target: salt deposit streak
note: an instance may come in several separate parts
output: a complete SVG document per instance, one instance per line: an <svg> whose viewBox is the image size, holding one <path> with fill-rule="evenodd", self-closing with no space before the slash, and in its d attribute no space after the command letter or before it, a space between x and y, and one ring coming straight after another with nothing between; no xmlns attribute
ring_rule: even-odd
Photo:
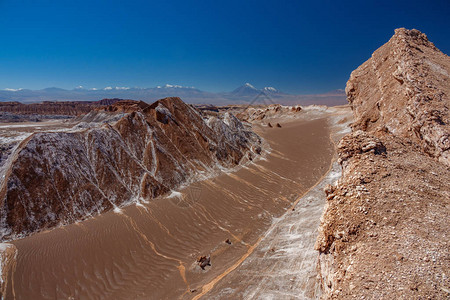
<svg viewBox="0 0 450 300"><path fill-rule="evenodd" d="M323 189L327 184L331 184L341 176L341 169L338 163L334 162L327 175L305 195L300 199L294 210L288 212L280 218L276 218L253 253L243 262L241 266L223 280L209 293L205 295L205 299L315 299L321 295L317 280L316 263L317 253L314 248L320 218L326 201ZM245 285L239 284L245 281Z"/></svg>
<svg viewBox="0 0 450 300"><path fill-rule="evenodd" d="M171 192L167 198L171 198L182 197L182 194L179 192L175 191L171 191Z"/></svg>

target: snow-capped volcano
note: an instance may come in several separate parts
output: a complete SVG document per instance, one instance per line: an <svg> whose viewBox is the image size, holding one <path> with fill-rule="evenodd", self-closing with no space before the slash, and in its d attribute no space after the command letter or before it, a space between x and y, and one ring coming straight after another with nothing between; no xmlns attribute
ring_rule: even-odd
<svg viewBox="0 0 450 300"><path fill-rule="evenodd" d="M265 93L279 93L281 92L277 89L273 87L264 87L263 90Z"/></svg>
<svg viewBox="0 0 450 300"><path fill-rule="evenodd" d="M232 95L237 96L253 96L258 95L261 91L259 90L249 83L245 83L244 85L237 88L233 91L231 93Z"/></svg>
<svg viewBox="0 0 450 300"><path fill-rule="evenodd" d="M262 93L267 95L282 94L282 92L277 89L273 87L265 87L262 89L258 89L251 84L249 83L245 83L244 85L239 87L229 94L235 97L241 97L252 96L254 97Z"/></svg>

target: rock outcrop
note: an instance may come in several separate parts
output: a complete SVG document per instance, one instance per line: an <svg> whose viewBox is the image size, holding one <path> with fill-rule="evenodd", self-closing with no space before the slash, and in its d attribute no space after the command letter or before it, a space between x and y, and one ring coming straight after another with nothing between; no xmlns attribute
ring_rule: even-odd
<svg viewBox="0 0 450 300"><path fill-rule="evenodd" d="M257 106L253 107L247 107L240 113L237 116L241 119L248 122L260 121L272 118L292 116L298 113L302 110L301 106L297 105L293 106L286 106L278 104L269 104L271 105L260 107Z"/></svg>
<svg viewBox="0 0 450 300"><path fill-rule="evenodd" d="M149 105L143 102L133 101L118 102L110 106L97 109L84 116L80 123L69 131L37 132L26 138L10 153L1 170L0 206L1 240L7 240L59 225L71 223L133 202L146 201L164 194L182 184L201 179L222 168L231 168L246 160L249 154L258 155L261 139L254 133L245 129L235 117L228 113L214 117L203 117L200 112L176 98L166 98Z"/></svg>
<svg viewBox="0 0 450 300"><path fill-rule="evenodd" d="M383 129L396 136L404 137L414 142L422 148L424 152L436 158L450 166L450 116L449 112L450 80L450 60L448 56L437 49L432 42L428 41L427 36L417 30L407 30L402 28L396 30L395 34L390 41L375 51L369 60L352 72L346 88L348 99L353 108L356 121L354 125L355 129L371 131L378 129Z"/></svg>
<svg viewBox="0 0 450 300"><path fill-rule="evenodd" d="M449 228L450 201L449 118L450 58L438 50L423 34L416 30L397 29L390 41L374 52L372 57L351 74L346 90L355 118L353 132L342 139L338 146L339 161L343 168L343 174L336 184L325 189L327 203L321 222L316 248L320 252L318 265L325 299L368 299L443 299L448 297L450 290L448 283L448 263L450 259Z"/></svg>

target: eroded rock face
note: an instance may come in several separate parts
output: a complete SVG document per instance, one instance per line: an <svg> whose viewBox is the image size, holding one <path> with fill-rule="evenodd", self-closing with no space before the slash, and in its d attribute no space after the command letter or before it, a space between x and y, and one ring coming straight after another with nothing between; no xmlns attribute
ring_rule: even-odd
<svg viewBox="0 0 450 300"><path fill-rule="evenodd" d="M388 42L373 53L371 58L352 73L346 87L348 99L353 108L356 121L354 125L355 129L372 131L382 127L394 135L404 137L413 141L422 147L423 151L450 166L450 117L449 113L450 81L450 58L437 49L432 42L428 41L427 36L417 30L407 30L403 28L395 30L395 35Z"/></svg>
<svg viewBox="0 0 450 300"><path fill-rule="evenodd" d="M450 58L438 50L423 34L416 30L397 29L390 41L374 52L371 58L353 72L347 84L346 90L355 118L353 132L342 139L338 146L339 161L343 168L343 174L336 184L325 189L327 204L323 215L315 248L320 252L318 263L324 298L329 299L369 298L378 299L439 299L448 297L448 262L450 258L449 227L450 188L449 147L449 88Z"/></svg>
<svg viewBox="0 0 450 300"><path fill-rule="evenodd" d="M68 131L34 133L21 143L11 155L2 173L6 176L1 181L0 200L1 239L5 240L24 235L43 229L74 222L126 204L138 201L146 201L159 196L184 183L200 179L203 174L208 174L221 168L231 168L242 162L253 149L260 145L261 139L252 132L245 130L237 119L230 115L205 120L199 112L177 98L165 98L150 105L136 101L119 102L111 106L87 114L79 125Z"/></svg>

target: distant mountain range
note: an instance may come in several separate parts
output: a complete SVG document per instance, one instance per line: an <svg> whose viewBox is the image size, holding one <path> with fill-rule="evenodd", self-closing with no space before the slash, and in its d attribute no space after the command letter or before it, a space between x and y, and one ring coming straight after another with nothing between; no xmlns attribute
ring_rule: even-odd
<svg viewBox="0 0 450 300"><path fill-rule="evenodd" d="M336 90L324 94L296 95L284 93L273 87L266 87L259 89L248 83L247 83L230 92L214 93L199 90L193 87L186 87L178 85L172 85L168 84L151 88L106 87L101 89L87 89L80 87L70 90L53 87L39 90L19 89L10 89L0 90L0 101L16 101L26 103L30 103L46 101L93 101L105 98L116 98L140 100L148 102L152 102L165 97L179 97L189 103L222 105L229 104L262 103L266 104L277 103L289 105L298 104L307 105L312 104L333 106L338 105L347 104L345 92L342 90Z"/></svg>

